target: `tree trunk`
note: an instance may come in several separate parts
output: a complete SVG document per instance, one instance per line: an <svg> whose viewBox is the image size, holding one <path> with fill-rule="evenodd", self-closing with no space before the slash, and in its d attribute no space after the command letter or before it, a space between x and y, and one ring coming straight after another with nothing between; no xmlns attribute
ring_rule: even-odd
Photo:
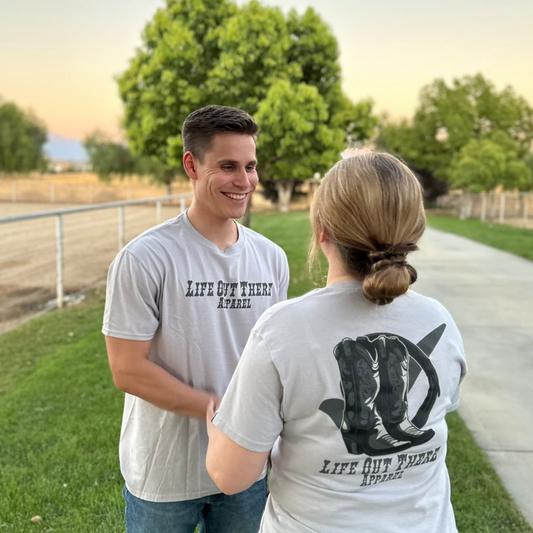
<svg viewBox="0 0 533 533"><path fill-rule="evenodd" d="M250 228L251 218L252 200L252 196L250 196L242 222L243 226Z"/></svg>
<svg viewBox="0 0 533 533"><path fill-rule="evenodd" d="M466 216L466 194L465 189L463 189L460 201L460 209L459 218L461 221L465 220Z"/></svg>
<svg viewBox="0 0 533 533"><path fill-rule="evenodd" d="M489 219L489 228L491 229L493 228L495 215L496 194L494 190L488 193L491 197L491 203Z"/></svg>
<svg viewBox="0 0 533 533"><path fill-rule="evenodd" d="M466 218L469 219L472 217L473 205L473 200L472 195L469 191L467 194L467 209Z"/></svg>
<svg viewBox="0 0 533 533"><path fill-rule="evenodd" d="M172 192L172 188L173 174L171 171L167 171L165 177L165 182L166 194L167 196L171 196ZM171 206L173 201L171 200L166 201L165 203Z"/></svg>
<svg viewBox="0 0 533 533"><path fill-rule="evenodd" d="M289 212L290 208L290 203L292 195L293 190L294 182L293 180L284 180L282 181L276 181L276 189L278 193L278 208L280 212Z"/></svg>
<svg viewBox="0 0 533 533"><path fill-rule="evenodd" d="M172 184L174 176L173 172L171 171L167 171L165 178L165 180L166 192L169 197L172 193Z"/></svg>

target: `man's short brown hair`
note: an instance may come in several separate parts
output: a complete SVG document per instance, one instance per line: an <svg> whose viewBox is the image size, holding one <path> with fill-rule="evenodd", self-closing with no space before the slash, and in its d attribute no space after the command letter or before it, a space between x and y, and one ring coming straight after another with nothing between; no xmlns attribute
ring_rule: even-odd
<svg viewBox="0 0 533 533"><path fill-rule="evenodd" d="M210 105L192 112L185 120L182 128L183 146L184 152L190 152L202 162L205 155L212 147L213 140L216 134L234 134L249 135L256 139L258 131L258 125L250 115L241 109L231 107L215 105Z"/></svg>

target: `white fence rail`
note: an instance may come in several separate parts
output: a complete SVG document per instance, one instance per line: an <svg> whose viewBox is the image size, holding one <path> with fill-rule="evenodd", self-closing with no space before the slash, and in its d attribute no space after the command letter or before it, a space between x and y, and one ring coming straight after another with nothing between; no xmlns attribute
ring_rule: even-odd
<svg viewBox="0 0 533 533"><path fill-rule="evenodd" d="M161 197L91 205L66 209L17 214L0 217L0 334L16 325L22 317L34 314L41 310L63 306L70 296L93 287L105 279L108 266L118 251L129 241L147 229L182 212L190 205L192 193Z"/></svg>
<svg viewBox="0 0 533 533"><path fill-rule="evenodd" d="M98 204L119 201L126 201L158 197L169 194L164 185L140 180L135 181L106 183L91 181L97 177L92 174L71 174L67 175L49 175L45 178L25 179L10 179L0 175L0 202L22 203L29 202L59 204ZM172 185L172 194L184 194L192 192L190 181L186 181L178 179Z"/></svg>
<svg viewBox="0 0 533 533"><path fill-rule="evenodd" d="M471 193L441 196L437 201L437 206L457 213L461 219L476 218L483 222L489 221L527 228L533 228L533 192L506 192L496 193L492 192L475 194Z"/></svg>

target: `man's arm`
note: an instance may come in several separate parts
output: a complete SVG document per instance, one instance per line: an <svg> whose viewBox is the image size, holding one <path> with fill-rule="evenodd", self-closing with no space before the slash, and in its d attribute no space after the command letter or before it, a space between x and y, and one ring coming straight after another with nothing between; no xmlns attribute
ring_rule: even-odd
<svg viewBox="0 0 533 533"><path fill-rule="evenodd" d="M188 386L148 359L151 341L135 341L105 336L110 366L115 385L121 390L138 397L162 409L184 416L205 419L208 402L212 398L217 408L221 400L214 395Z"/></svg>

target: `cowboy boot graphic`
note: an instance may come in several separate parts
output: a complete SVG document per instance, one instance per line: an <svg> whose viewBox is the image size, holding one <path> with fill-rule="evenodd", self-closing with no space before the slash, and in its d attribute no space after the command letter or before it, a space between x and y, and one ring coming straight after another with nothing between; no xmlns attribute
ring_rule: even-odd
<svg viewBox="0 0 533 533"><path fill-rule="evenodd" d="M347 451L353 454L360 454L365 453L370 456L377 456L401 451L411 446L411 442L399 440L390 435L384 425L376 406L376 402L380 389L380 379L378 353L374 346L370 343L363 343L347 338L337 344L334 350L334 355L338 363L341 377L341 387L344 398L344 411L340 429Z"/></svg>
<svg viewBox="0 0 533 533"><path fill-rule="evenodd" d="M365 453L372 456L394 453L426 442L434 436L434 430L421 430L426 423L440 391L438 376L429 358L447 326L443 323L416 344L400 336L387 333L379 333L358 337L356 341L346 338L334 347L334 354L341 374L341 390L344 399L331 398L323 401L318 409L326 413L340 430L348 452L355 454ZM410 420L408 414L408 394L421 372L426 375L428 382L428 392L416 415Z"/></svg>
<svg viewBox="0 0 533 533"><path fill-rule="evenodd" d="M375 345L378 353L380 378L381 385L377 400L378 409L382 418L384 425L391 436L399 440L410 441L413 446L425 443L435 435L433 429L425 430L420 429L426 422L436 399L440 392L436 371L426 355L414 344L401 337L381 334L366 337L367 341ZM415 418L411 421L408 416L409 366L411 358L415 360L426 374L430 384L426 398ZM362 343L362 338L357 340Z"/></svg>

